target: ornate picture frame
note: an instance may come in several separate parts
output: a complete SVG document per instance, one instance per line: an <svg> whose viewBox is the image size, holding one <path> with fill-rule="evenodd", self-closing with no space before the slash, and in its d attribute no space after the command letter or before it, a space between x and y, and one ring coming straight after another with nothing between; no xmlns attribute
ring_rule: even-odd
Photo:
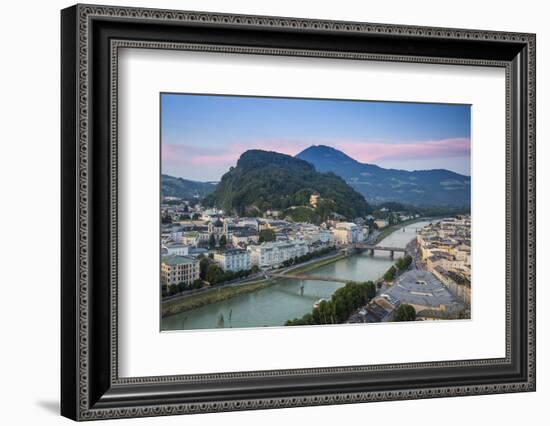
<svg viewBox="0 0 550 426"><path fill-rule="evenodd" d="M517 33L224 14L88 5L76 5L61 12L62 90L61 152L62 230L61 335L62 339L61 414L75 420L85 420L257 409L531 391L535 391L535 34ZM506 356L502 358L395 364L340 366L317 368L144 377L118 377L117 269L118 249L117 120L118 50L125 47L172 50L187 50L282 56L499 67L506 71L506 177L506 272Z"/></svg>

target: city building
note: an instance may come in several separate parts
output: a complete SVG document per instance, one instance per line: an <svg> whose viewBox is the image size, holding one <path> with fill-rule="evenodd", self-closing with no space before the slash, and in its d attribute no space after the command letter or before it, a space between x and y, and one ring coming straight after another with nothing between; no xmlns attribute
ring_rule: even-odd
<svg viewBox="0 0 550 426"><path fill-rule="evenodd" d="M263 243L259 245L250 245L247 249L250 254L252 264L263 268L276 267L285 261L293 258L302 256L308 253L308 246L306 242L301 240L292 240L294 241L274 242Z"/></svg>
<svg viewBox="0 0 550 426"><path fill-rule="evenodd" d="M347 222L338 222L332 230L332 234L334 239L334 242L339 245L344 245L351 244L363 241L363 234L361 230L355 223Z"/></svg>
<svg viewBox="0 0 550 426"><path fill-rule="evenodd" d="M270 217L277 218L282 215L283 212L280 210L270 209L266 211L265 216Z"/></svg>
<svg viewBox="0 0 550 426"><path fill-rule="evenodd" d="M203 221L216 221L221 213L221 211L213 209L209 209L202 212L201 216Z"/></svg>
<svg viewBox="0 0 550 426"><path fill-rule="evenodd" d="M161 285L166 286L177 285L183 282L184 284L189 285L199 278L200 269L198 260L192 257L175 255L170 255L161 257Z"/></svg>
<svg viewBox="0 0 550 426"><path fill-rule="evenodd" d="M457 299L461 300L464 304L470 305L471 299L471 286L470 281L463 276L453 271L450 271L438 265L433 271L434 276L438 278Z"/></svg>
<svg viewBox="0 0 550 426"><path fill-rule="evenodd" d="M233 246L244 246L253 243L258 243L259 235L256 229L248 227L242 227L239 229L234 229L232 233L231 240Z"/></svg>
<svg viewBox="0 0 550 426"><path fill-rule="evenodd" d="M376 219L375 221L374 219L374 224L380 229L387 227L389 223L388 220L384 219Z"/></svg>
<svg viewBox="0 0 550 426"><path fill-rule="evenodd" d="M426 266L426 270L431 272L439 278L456 296L464 301L469 300L468 290L458 287L462 281L469 284L471 277L470 216L460 216L455 218L448 218L427 226L418 232L416 240L422 260Z"/></svg>
<svg viewBox="0 0 550 426"><path fill-rule="evenodd" d="M194 246L196 247L199 243L200 239L199 232L195 231L187 231L189 232L184 232L181 238L182 243L187 245Z"/></svg>
<svg viewBox="0 0 550 426"><path fill-rule="evenodd" d="M167 255L172 255L187 256L189 253L189 246L181 243L173 242L168 242L163 245L163 247Z"/></svg>
<svg viewBox="0 0 550 426"><path fill-rule="evenodd" d="M225 271L231 271L235 272L243 270L247 270L251 269L251 259L250 254L247 250L241 249L234 249L214 254L214 261Z"/></svg>

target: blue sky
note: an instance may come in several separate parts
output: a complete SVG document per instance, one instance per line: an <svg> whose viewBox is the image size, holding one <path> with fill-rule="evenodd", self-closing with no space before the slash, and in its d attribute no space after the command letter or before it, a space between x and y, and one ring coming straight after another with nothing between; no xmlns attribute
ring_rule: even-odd
<svg viewBox="0 0 550 426"><path fill-rule="evenodd" d="M266 149L293 155L312 145L328 145L341 150L360 162L376 164L383 167L413 170L443 168L470 175L470 106L462 105L328 100L173 94L161 94L162 167L163 173L200 181L217 180L235 163L241 153L249 149Z"/></svg>

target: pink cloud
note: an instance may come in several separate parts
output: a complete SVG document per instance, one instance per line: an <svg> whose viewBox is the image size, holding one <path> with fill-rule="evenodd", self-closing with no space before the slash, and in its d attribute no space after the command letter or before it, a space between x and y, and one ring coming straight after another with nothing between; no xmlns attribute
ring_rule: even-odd
<svg viewBox="0 0 550 426"><path fill-rule="evenodd" d="M470 138L454 138L449 139L408 143L381 143L377 142L373 143L365 142L338 142L333 145L336 148L341 150L353 158L361 162L371 163L381 160L403 160L412 159L439 158L465 157L470 155Z"/></svg>
<svg viewBox="0 0 550 426"><path fill-rule="evenodd" d="M271 139L233 142L214 147L209 147L179 144L162 144L162 165L163 169L179 176L206 175L214 177L222 174L235 164L242 153L250 149L259 149L294 155L312 145L326 144L342 151L358 161L365 163L383 163L387 161L396 161L403 162L417 160L460 158L467 158L470 153L470 138L456 138L449 139L403 143L386 143L379 141L365 141L292 140L279 140Z"/></svg>
<svg viewBox="0 0 550 426"><path fill-rule="evenodd" d="M278 152L290 155L295 155L312 144L303 142L284 140L263 140L261 141L239 142L226 144L215 148L178 144L163 144L162 149L162 161L168 163L192 164L197 166L234 165L242 153L251 149L259 149Z"/></svg>

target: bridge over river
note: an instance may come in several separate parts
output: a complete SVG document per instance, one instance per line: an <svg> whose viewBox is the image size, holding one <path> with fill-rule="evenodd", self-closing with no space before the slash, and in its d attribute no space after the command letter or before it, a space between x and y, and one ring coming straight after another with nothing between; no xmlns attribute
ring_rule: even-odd
<svg viewBox="0 0 550 426"><path fill-rule="evenodd" d="M347 279L343 279L317 275L292 274L292 272L286 273L269 273L269 272L265 274L270 277L291 279L302 280L323 281L328 282L334 282L347 283L353 280ZM358 250L369 250L372 255L375 250L382 251L389 251L391 254L392 259L395 252L407 253L406 248L374 245L363 243L357 243L350 246L351 247Z"/></svg>
<svg viewBox="0 0 550 426"><path fill-rule="evenodd" d="M370 251L370 254L374 254L375 251L389 251L392 258L393 258L395 252L400 252L406 254L408 249L401 247L395 247L375 245L366 243L354 243L353 247L358 250L366 250Z"/></svg>
<svg viewBox="0 0 550 426"><path fill-rule="evenodd" d="M324 276L296 274L272 273L266 274L271 277L291 279L304 280L320 281L333 282L345 283L353 281L349 279L345 279L335 278Z"/></svg>

